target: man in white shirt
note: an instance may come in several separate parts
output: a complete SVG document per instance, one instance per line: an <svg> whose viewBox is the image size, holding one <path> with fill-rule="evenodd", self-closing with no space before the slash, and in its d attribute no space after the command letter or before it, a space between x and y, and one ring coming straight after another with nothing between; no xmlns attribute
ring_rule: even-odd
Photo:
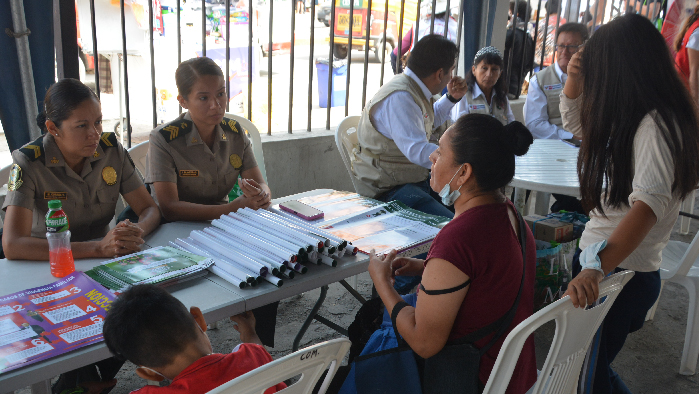
<svg viewBox="0 0 699 394"><path fill-rule="evenodd" d="M360 194L384 201L398 200L415 209L431 214L452 217L453 213L442 204L437 194L431 190L429 184L430 154L436 149L439 138L447 128L451 107L460 100L467 90L465 82L462 78L452 76L457 54L456 44L438 34L426 36L416 44L408 62L405 72L396 76L382 87L368 103L362 113L357 130L358 146L352 153L352 170L359 181L357 189ZM449 93L440 98L436 95L446 87Z"/></svg>
<svg viewBox="0 0 699 394"><path fill-rule="evenodd" d="M567 67L571 57L581 49L588 37L588 30L583 24L575 23L566 23L558 28L556 38L556 53L557 61L553 63L553 67L548 67L538 72L531 78L524 108L525 124L535 138L544 139L569 139L574 138L573 134L563 129L559 106L560 100L559 96L565 84L567 77Z"/></svg>

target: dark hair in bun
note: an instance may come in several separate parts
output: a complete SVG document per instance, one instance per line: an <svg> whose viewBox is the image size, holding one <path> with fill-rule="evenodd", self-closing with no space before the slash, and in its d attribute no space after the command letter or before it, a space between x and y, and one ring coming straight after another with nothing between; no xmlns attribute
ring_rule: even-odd
<svg viewBox="0 0 699 394"><path fill-rule="evenodd" d="M44 110L36 118L37 124L44 134L47 130L45 124L47 120L51 120L59 128L62 122L70 117L73 111L86 100L91 99L99 100L93 91L77 79L66 78L61 80L50 86L46 93L44 100Z"/></svg>
<svg viewBox="0 0 699 394"><path fill-rule="evenodd" d="M208 57L198 57L181 62L176 71L175 78L179 94L186 99L188 99L194 85L198 81L200 77L207 75L220 77L224 77L223 72L218 64Z"/></svg>
<svg viewBox="0 0 699 394"><path fill-rule="evenodd" d="M515 155L520 156L525 154L533 142L533 138L530 132L522 123L516 121L504 126L496 119L490 115L478 114L467 114L458 119L452 128L451 135L451 147L457 164L469 163L472 167L474 175L479 186L482 191L491 191L504 187L512 180L515 170Z"/></svg>

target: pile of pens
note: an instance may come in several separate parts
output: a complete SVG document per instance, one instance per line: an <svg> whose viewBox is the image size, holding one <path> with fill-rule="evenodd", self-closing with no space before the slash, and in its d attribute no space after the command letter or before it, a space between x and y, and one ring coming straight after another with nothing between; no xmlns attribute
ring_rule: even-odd
<svg viewBox="0 0 699 394"><path fill-rule="evenodd" d="M240 288L255 286L263 280L280 287L285 279L292 279L298 274L304 274L308 271L306 265L319 265L324 264L335 267L338 259L346 253L355 255L359 250L348 242L291 215L278 214L264 210L253 210L245 207L234 213L230 213L212 221L212 227L193 231L188 238L171 241L170 245L192 253L213 258L214 264L208 269L213 273Z"/></svg>

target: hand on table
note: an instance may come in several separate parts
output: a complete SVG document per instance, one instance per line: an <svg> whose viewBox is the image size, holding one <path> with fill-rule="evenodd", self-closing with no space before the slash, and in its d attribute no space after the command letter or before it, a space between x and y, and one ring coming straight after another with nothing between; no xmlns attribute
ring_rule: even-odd
<svg viewBox="0 0 699 394"><path fill-rule="evenodd" d="M140 251L140 247L144 242L142 238L143 230L138 226L127 219L119 223L111 230L107 234L99 243L98 248L99 254L104 257L116 257Z"/></svg>

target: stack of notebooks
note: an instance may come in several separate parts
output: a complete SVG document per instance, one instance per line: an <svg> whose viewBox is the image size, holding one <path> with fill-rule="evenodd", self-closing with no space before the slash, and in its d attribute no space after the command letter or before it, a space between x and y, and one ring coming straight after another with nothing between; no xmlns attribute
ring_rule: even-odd
<svg viewBox="0 0 699 394"><path fill-rule="evenodd" d="M450 220L445 217L430 215L410 208L398 201L383 202L367 198L355 193L339 191L301 198L297 201L323 211L324 217L309 223L351 243L362 252L367 254L373 249L378 253L386 253L393 249L402 252L430 243L441 229ZM287 212L279 210L277 205L271 209L280 215L289 216Z"/></svg>
<svg viewBox="0 0 699 394"><path fill-rule="evenodd" d="M207 268L213 264L213 260L170 247L158 247L106 261L84 273L111 291L120 292L131 286L139 284L157 284L161 286L166 286L200 277L207 274Z"/></svg>

